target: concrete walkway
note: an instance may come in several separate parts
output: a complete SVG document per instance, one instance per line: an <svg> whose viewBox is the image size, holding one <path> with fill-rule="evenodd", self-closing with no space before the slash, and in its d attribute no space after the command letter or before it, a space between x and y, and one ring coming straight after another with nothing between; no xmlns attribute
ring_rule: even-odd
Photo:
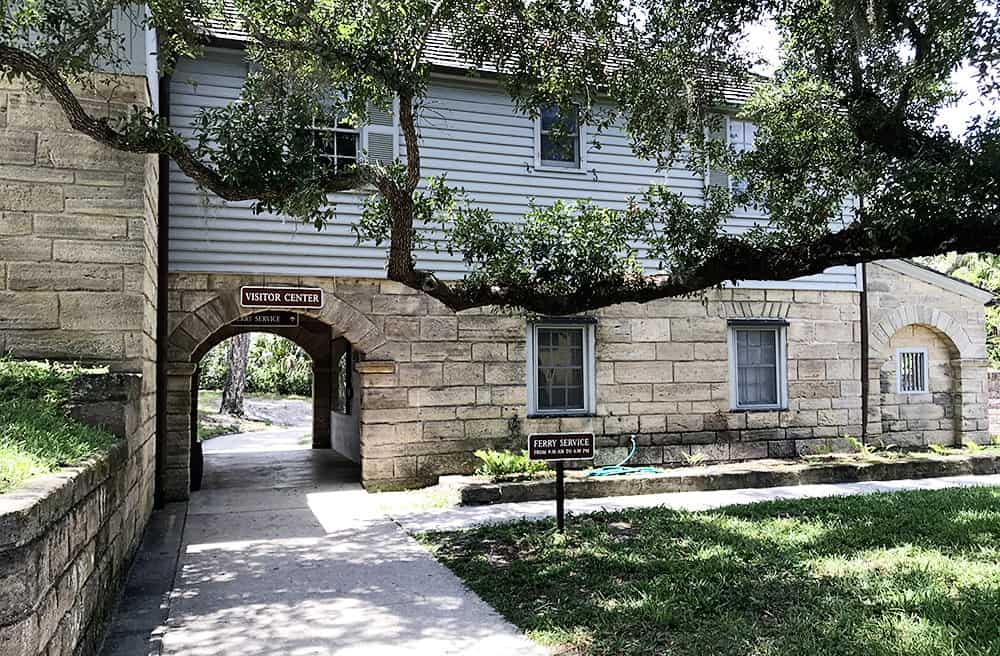
<svg viewBox="0 0 1000 656"><path fill-rule="evenodd" d="M203 490L194 494L187 508L181 536L176 542L178 566L163 595L164 573L146 576L149 561L170 562L170 536L146 536L155 552L141 554L104 651L105 656L153 654L196 656L244 656L453 655L457 654L539 656L547 652L532 643L471 592L388 517L377 511L371 497L358 485L358 468L333 452L294 448L257 452L241 449L239 438L206 442ZM248 433L245 441L289 443L289 430ZM157 521L152 528L164 527L178 534L177 523Z"/></svg>
<svg viewBox="0 0 1000 656"><path fill-rule="evenodd" d="M908 490L928 490L972 486L1000 486L1000 475L968 476L856 483L825 484L719 491L671 493L590 499L567 499L566 512L580 514L636 508L664 507L697 511L732 505L745 504L771 500L839 496ZM522 519L539 520L554 516L554 501L534 501L530 502L420 510L389 510L388 514L409 533L414 534L427 531L461 530L484 524L509 522Z"/></svg>

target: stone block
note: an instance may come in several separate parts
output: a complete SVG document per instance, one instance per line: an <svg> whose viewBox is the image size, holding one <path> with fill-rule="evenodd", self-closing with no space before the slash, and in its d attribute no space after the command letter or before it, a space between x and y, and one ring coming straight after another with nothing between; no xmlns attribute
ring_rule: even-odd
<svg viewBox="0 0 1000 656"><path fill-rule="evenodd" d="M414 388L409 390L409 404L413 406L453 406L470 405L475 403L475 387L456 386L456 387Z"/></svg>
<svg viewBox="0 0 1000 656"><path fill-rule="evenodd" d="M118 171L143 166L142 156L113 149L102 144L83 134L74 132L51 132L43 131L39 136L37 148L39 161L55 168L72 169L94 169Z"/></svg>
<svg viewBox="0 0 1000 656"><path fill-rule="evenodd" d="M59 312L60 326L65 329L88 330L139 330L142 324L143 300L141 296L125 294L78 292L60 292L59 297Z"/></svg>
<svg viewBox="0 0 1000 656"><path fill-rule="evenodd" d="M671 367L661 362L653 361L645 362L614 362L614 379L616 383L668 383L673 381L673 371Z"/></svg>
<svg viewBox="0 0 1000 656"><path fill-rule="evenodd" d="M64 193L61 187L53 185L43 185L0 181L0 210L9 210L27 212L58 212L64 209Z"/></svg>
<svg viewBox="0 0 1000 656"><path fill-rule="evenodd" d="M636 402L648 402L652 400L652 386L649 384L618 384L614 385L597 385L597 395L598 399L605 403Z"/></svg>
<svg viewBox="0 0 1000 656"><path fill-rule="evenodd" d="M441 386L444 382L442 364L435 362L422 362L420 363L400 363L398 367L399 375L399 385L405 387L428 386Z"/></svg>
<svg viewBox="0 0 1000 656"><path fill-rule="evenodd" d="M434 316L432 317L424 317L419 320L419 339L426 341L453 341L457 339L458 333L458 321L457 317L451 316Z"/></svg>
<svg viewBox="0 0 1000 656"><path fill-rule="evenodd" d="M488 342L484 343L476 343L472 345L472 360L479 362L506 361L508 358L508 348L507 344L495 342Z"/></svg>
<svg viewBox="0 0 1000 656"><path fill-rule="evenodd" d="M35 165L37 135L33 132L22 132L3 129L0 133L0 164Z"/></svg>
<svg viewBox="0 0 1000 656"><path fill-rule="evenodd" d="M35 215L34 224L34 233L39 236L78 239L107 240L125 240L128 236L128 222L124 217L64 214L55 215L39 213Z"/></svg>
<svg viewBox="0 0 1000 656"><path fill-rule="evenodd" d="M124 352L122 332L118 331L107 332L62 330L12 330L6 333L6 350L16 357L64 360L77 360L82 362L109 361L119 360L124 357Z"/></svg>
<svg viewBox="0 0 1000 656"><path fill-rule="evenodd" d="M709 362L673 362L673 380L680 383L727 382L728 364L724 362Z"/></svg>
<svg viewBox="0 0 1000 656"><path fill-rule="evenodd" d="M675 383L653 384L653 401L696 401L709 400L713 398L711 385L706 383L675 382Z"/></svg>
<svg viewBox="0 0 1000 656"><path fill-rule="evenodd" d="M416 362L429 361L469 361L471 357L471 347L470 343L454 342L414 342L411 346L411 359Z"/></svg>
<svg viewBox="0 0 1000 656"><path fill-rule="evenodd" d="M526 367L524 363L518 362L490 362L485 364L485 383L495 385L511 385L524 384L526 375Z"/></svg>
<svg viewBox="0 0 1000 656"><path fill-rule="evenodd" d="M29 213L23 212L7 211L9 212L0 212L0 236L23 236L31 234L33 227L33 215Z"/></svg>
<svg viewBox="0 0 1000 656"><path fill-rule="evenodd" d="M666 318L650 318L646 319L631 319L631 338L633 342L665 342L670 341L671 337L670 326L670 320Z"/></svg>
<svg viewBox="0 0 1000 656"><path fill-rule="evenodd" d="M45 263L13 262L8 265L8 288L17 291L114 291L123 289L123 276L122 267L117 265L77 264L50 262Z"/></svg>
<svg viewBox="0 0 1000 656"><path fill-rule="evenodd" d="M0 237L0 261L17 262L25 262L29 261L42 262L51 260L53 249L51 240L29 236L16 236L14 237Z"/></svg>
<svg viewBox="0 0 1000 656"><path fill-rule="evenodd" d="M655 359L663 361L688 361L696 359L695 348L698 344L675 342L662 342L656 344L656 350Z"/></svg>
<svg viewBox="0 0 1000 656"><path fill-rule="evenodd" d="M134 241L102 241L55 239L53 243L52 259L62 262L80 262L122 264L142 264L144 256L144 249L142 244Z"/></svg>
<svg viewBox="0 0 1000 656"><path fill-rule="evenodd" d="M704 417L701 415L687 415L677 414L677 415L667 415L667 428L669 432L687 432L702 431L704 428Z"/></svg>
<svg viewBox="0 0 1000 656"><path fill-rule="evenodd" d="M656 359L656 350L657 344L651 342L635 343L611 342L598 342L596 346L596 356L598 360L613 361L647 361Z"/></svg>
<svg viewBox="0 0 1000 656"><path fill-rule="evenodd" d="M0 329L10 330L47 329L59 328L59 313L58 298L55 294L40 292L0 292Z"/></svg>
<svg viewBox="0 0 1000 656"><path fill-rule="evenodd" d="M484 364L480 362L446 362L443 366L443 378L449 385L480 385L484 383Z"/></svg>

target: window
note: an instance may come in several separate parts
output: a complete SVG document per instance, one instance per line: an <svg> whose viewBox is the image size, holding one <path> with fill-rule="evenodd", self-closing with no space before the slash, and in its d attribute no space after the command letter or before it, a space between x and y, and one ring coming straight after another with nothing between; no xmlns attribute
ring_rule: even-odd
<svg viewBox="0 0 1000 656"><path fill-rule="evenodd" d="M563 415L572 414L592 414L595 405L594 366L594 324L568 323L539 323L529 325L528 342L528 384L529 414Z"/></svg>
<svg viewBox="0 0 1000 656"><path fill-rule="evenodd" d="M721 141L738 154L753 150L756 137L757 128L753 123L728 116L722 116L718 125L709 128L706 135L710 140ZM735 194L742 193L747 190L747 181L730 175L728 171L721 168L710 168L706 176L706 184L710 186L719 186ZM763 208L752 205L740 205L733 209L738 216L759 217L765 214Z"/></svg>
<svg viewBox="0 0 1000 656"><path fill-rule="evenodd" d="M731 408L736 409L781 409L787 406L786 325L782 322L752 322L731 322L729 334L730 384Z"/></svg>
<svg viewBox="0 0 1000 656"><path fill-rule="evenodd" d="M346 350L341 353L337 361L336 372L336 386L334 392L334 411L343 414L351 414L353 394L352 374L353 364L353 353L349 346Z"/></svg>
<svg viewBox="0 0 1000 656"><path fill-rule="evenodd" d="M582 169L581 131L578 119L578 112L574 111L569 117L561 114L558 107L547 107L540 110L537 133L539 138L536 146L537 160L536 164L541 167L551 167L569 169Z"/></svg>
<svg viewBox="0 0 1000 656"><path fill-rule="evenodd" d="M320 150L320 156L329 162L334 172L341 172L350 166L356 165L358 161L359 143L361 132L350 124L343 122L339 122L332 126L324 126L318 125L313 127L313 134L316 145Z"/></svg>
<svg viewBox="0 0 1000 656"><path fill-rule="evenodd" d="M900 394L926 393L929 391L928 382L929 375L927 350L923 348L903 348L897 350L897 389Z"/></svg>

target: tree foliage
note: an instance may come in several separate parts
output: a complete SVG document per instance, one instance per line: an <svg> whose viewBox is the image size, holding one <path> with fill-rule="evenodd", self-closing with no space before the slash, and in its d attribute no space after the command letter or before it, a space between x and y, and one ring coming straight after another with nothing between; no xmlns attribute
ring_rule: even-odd
<svg viewBox="0 0 1000 656"><path fill-rule="evenodd" d="M994 293L1000 296L1000 256L991 254L975 253L962 254L950 253L925 259L926 264L936 269ZM987 354L992 368L1000 370L1000 306L991 305L986 308L986 340Z"/></svg>
<svg viewBox="0 0 1000 656"><path fill-rule="evenodd" d="M238 105L203 110L190 143L170 130L163 118L143 109L116 120L90 116L71 88L100 62L106 68L124 61L123 34L109 17L137 9L118 0L6 0L0 35L0 73L26 76L56 96L75 128L114 148L169 155L195 182L229 200L253 199L256 209L279 212L320 226L340 219L327 195L347 189L370 195L358 236L387 245L387 277L424 291L454 309L491 305L566 314L624 301L643 301L687 293L735 279L790 278L818 272L832 265L957 251L996 250L1000 243L1000 118L987 110L970 121L962 135L951 135L934 123L940 109L957 98L951 77L963 67L973 70L981 97L996 103L999 94L1000 21L996 4L971 0L431 0L295 0L287 3L235 0L253 68ZM734 190L710 187L701 206L661 183L612 211L589 201L530 207L521 225L501 222L445 178L423 179L418 125L432 70L431 49L445 43L471 75L495 77L524 115L537 116L540 106L578 110L597 147L608 130L624 130L637 154L667 166L678 161L696 170L722 169L743 182ZM364 123L371 109L389 110L395 105L403 138L403 157L393 166L367 161L333 170L321 157L306 129L315 121ZM155 0L148 19L159 30L163 61L200 52L200 26L220 18L220 8L205 0ZM782 58L772 78L753 75L755 60L742 45L751 26L771 19L778 28ZM417 267L415 250L422 245L460 252L471 270L463 281L444 282ZM754 151L736 152L714 137L726 112L752 121L760 127ZM736 205L765 208L771 220L741 235L725 231L725 221ZM864 200L847 222L840 215L852 197ZM646 276L640 259L659 261L661 273ZM427 226L438 228L444 237L428 242Z"/></svg>

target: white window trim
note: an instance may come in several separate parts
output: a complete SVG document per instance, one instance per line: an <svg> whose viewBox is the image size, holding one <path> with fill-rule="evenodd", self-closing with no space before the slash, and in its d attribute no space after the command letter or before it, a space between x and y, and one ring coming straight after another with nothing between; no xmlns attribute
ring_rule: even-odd
<svg viewBox="0 0 1000 656"><path fill-rule="evenodd" d="M571 416L594 415L596 407L595 323L542 322L528 323L526 339L527 399L528 416ZM584 408L569 410L539 410L537 406L537 387L536 382L537 360L537 332L539 328L558 329L581 329L583 333L583 344Z"/></svg>
<svg viewBox="0 0 1000 656"><path fill-rule="evenodd" d="M905 395L926 394L930 394L929 367L929 358L928 349L924 347L907 347L896 349L896 393ZM925 387L923 390L904 391L902 388L902 377L901 356L907 353L915 353L923 355L923 380Z"/></svg>
<svg viewBox="0 0 1000 656"><path fill-rule="evenodd" d="M579 144L579 162L577 166L563 166L544 164L541 158L541 138L542 134L541 123L541 115L533 119L534 159L534 170L538 171L577 174L587 174L587 142L588 136L586 125L578 120L577 128Z"/></svg>
<svg viewBox="0 0 1000 656"><path fill-rule="evenodd" d="M767 218L767 212L763 210L748 208L744 206L734 206L731 216L740 219L758 220ZM725 144L727 148L733 148L732 133L732 121L735 120L730 114L724 114L722 127L725 137ZM706 167L703 178L703 183L705 188L709 187L711 176L711 171L710 167ZM733 194L733 176L727 170L726 175L726 182L728 191ZM710 137L707 126L705 129L705 138Z"/></svg>
<svg viewBox="0 0 1000 656"><path fill-rule="evenodd" d="M787 325L778 325L763 320L759 323L749 322L730 325L727 332L729 371L729 386L730 408L735 411L775 410L785 410L788 406L788 386L787 329ZM771 329L777 332L777 403L773 404L760 404L748 405L739 403L738 392L738 376L736 332L741 329L749 329L754 330Z"/></svg>

